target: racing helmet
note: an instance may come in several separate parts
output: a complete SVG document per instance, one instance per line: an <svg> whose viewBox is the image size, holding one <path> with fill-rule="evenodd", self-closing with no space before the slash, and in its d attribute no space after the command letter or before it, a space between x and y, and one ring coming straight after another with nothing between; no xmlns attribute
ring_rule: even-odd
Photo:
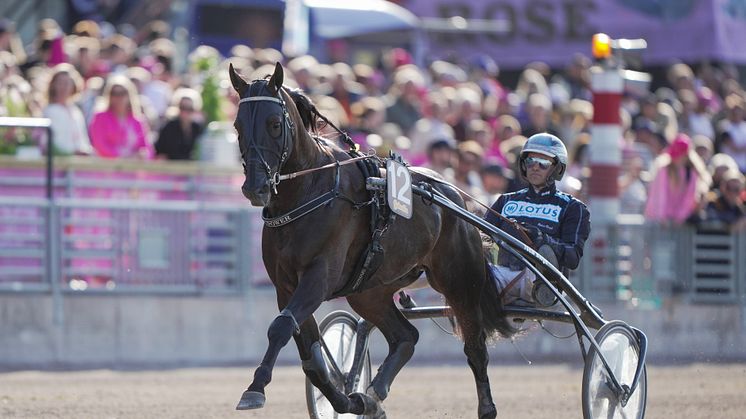
<svg viewBox="0 0 746 419"><path fill-rule="evenodd" d="M563 142L557 137L548 133L537 133L528 138L521 151L520 156L520 170L523 177L527 177L527 170L525 160L529 153L537 153L545 155L553 160L555 164L555 168L548 178L549 182L561 180L566 170L568 158L567 150Z"/></svg>

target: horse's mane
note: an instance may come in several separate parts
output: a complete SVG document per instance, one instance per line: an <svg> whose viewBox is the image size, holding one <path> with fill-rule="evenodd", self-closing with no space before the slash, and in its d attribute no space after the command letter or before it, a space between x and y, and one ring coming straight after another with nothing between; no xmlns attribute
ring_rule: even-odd
<svg viewBox="0 0 746 419"><path fill-rule="evenodd" d="M317 133L317 123L321 115L312 100L300 89L293 89L285 88L288 94L292 99L299 113L304 125L305 129L310 132Z"/></svg>

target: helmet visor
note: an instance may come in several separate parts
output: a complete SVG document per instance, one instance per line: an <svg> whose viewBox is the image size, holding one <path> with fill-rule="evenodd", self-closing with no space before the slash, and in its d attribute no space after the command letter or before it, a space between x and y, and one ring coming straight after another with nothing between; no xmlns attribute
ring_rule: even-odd
<svg viewBox="0 0 746 419"><path fill-rule="evenodd" d="M526 168L531 168L536 165L543 170L547 170L553 165L553 161L547 159L536 157L528 157L524 160L525 162Z"/></svg>

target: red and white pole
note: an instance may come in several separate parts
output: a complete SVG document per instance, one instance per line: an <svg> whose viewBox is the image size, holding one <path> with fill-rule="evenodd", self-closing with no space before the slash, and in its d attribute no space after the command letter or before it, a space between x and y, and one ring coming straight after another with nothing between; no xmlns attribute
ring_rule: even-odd
<svg viewBox="0 0 746 419"><path fill-rule="evenodd" d="M619 190L618 181L622 160L622 154L620 144L623 134L620 117L620 107L624 85L624 78L621 70L615 66L608 68L602 64L591 68L591 86L593 94L593 104L594 110L591 131L590 152L589 205L593 223L600 227L615 223L619 210Z"/></svg>

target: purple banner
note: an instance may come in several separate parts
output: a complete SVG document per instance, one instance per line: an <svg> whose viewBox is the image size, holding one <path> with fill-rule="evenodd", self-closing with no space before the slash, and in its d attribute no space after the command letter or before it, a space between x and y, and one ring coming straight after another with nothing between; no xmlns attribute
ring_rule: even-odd
<svg viewBox="0 0 746 419"><path fill-rule="evenodd" d="M399 3L421 18L433 17L444 18L460 16L466 19L499 19L508 21L512 29L505 33L479 34L431 33L429 37L429 56L457 55L463 59L482 53L492 55L503 68L517 68L537 59L554 66L565 66L574 52L591 55L591 38L594 33L603 32L614 38L645 38L649 46L642 56L643 64L667 64L679 61L695 62L706 59L746 63L746 0L498 0L404 0Z"/></svg>

